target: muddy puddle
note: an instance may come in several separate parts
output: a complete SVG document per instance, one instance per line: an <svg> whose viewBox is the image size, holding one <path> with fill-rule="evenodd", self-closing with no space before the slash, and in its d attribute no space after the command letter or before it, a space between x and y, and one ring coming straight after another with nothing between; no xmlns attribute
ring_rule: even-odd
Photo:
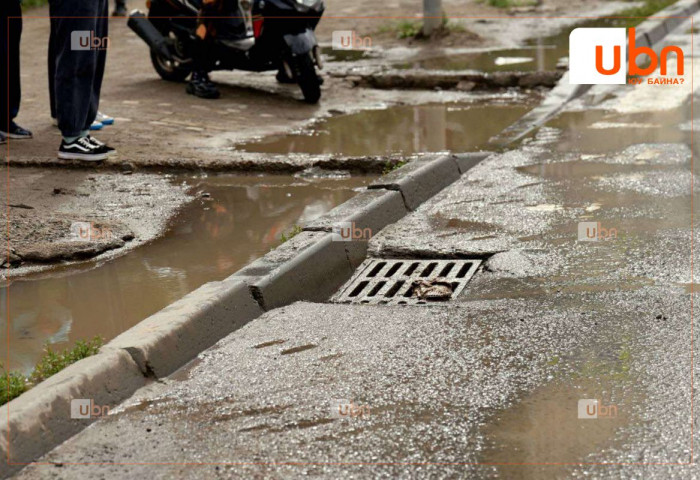
<svg viewBox="0 0 700 480"><path fill-rule="evenodd" d="M62 349L72 345L78 340L100 336L110 339L207 282L221 280L280 244L282 233L288 234L293 228L321 215L355 195L357 189L371 181L371 177L319 178L296 178L288 176L243 176L222 175L199 178L187 176L175 177L174 182L192 185L199 198L183 210L163 237L113 260L61 267L16 281L0 292L4 310L9 302L10 338L0 346L0 358L7 358L7 346L9 342L10 368L28 372L39 358L44 344L48 343L55 349Z"/></svg>
<svg viewBox="0 0 700 480"><path fill-rule="evenodd" d="M571 371L523 397L510 408L500 412L482 429L486 446L480 462L496 464L500 477L516 479L547 478L569 478L568 473L579 464L589 462L592 456L607 448L621 447L616 436L622 429L639 421L635 408L643 403L644 395L631 371L632 353L624 336L616 345L610 345L606 351L588 352L566 359L556 357L549 360L548 365Z"/></svg>
<svg viewBox="0 0 700 480"><path fill-rule="evenodd" d="M561 132L556 142L551 145L555 150L564 152L573 151L592 153L604 153L621 150L632 145L644 143L683 143L692 145L690 128L692 115L690 104L672 110L635 114L624 114L602 110L590 110L583 112L570 112L561 114L558 118L548 123L547 127L559 129Z"/></svg>
<svg viewBox="0 0 700 480"><path fill-rule="evenodd" d="M525 46L518 48L501 49L455 55L441 56L411 60L394 65L395 68L406 69L447 70L453 71L472 70L487 72L510 71L542 71L555 70L561 59L569 56L568 48L569 33L575 28L626 27L636 26L640 19L625 19L603 18L584 22L574 26L566 28L556 35L535 38L528 41Z"/></svg>
<svg viewBox="0 0 700 480"><path fill-rule="evenodd" d="M435 152L449 150L459 152L493 148L489 143L490 138L517 120L535 106L536 100L514 101L504 98L488 104L473 103L433 104L414 106L398 106L385 109L364 111L360 113L333 117L322 121L306 131L284 136L276 136L239 145L237 149L250 152L285 154L292 153L327 154L341 154L347 156L370 156L397 153L411 154L419 152Z"/></svg>

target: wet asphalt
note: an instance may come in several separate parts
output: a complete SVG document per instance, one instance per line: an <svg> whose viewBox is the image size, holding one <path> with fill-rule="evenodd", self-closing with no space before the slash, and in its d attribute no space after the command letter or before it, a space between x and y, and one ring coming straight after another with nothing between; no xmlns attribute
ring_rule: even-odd
<svg viewBox="0 0 700 480"><path fill-rule="evenodd" d="M691 89L663 95L671 86L621 86L614 89L597 87L516 149L489 158L409 216L375 236L370 243L371 257L478 257L487 259L458 300L442 305L399 307L299 303L269 312L201 354L195 362L172 377L154 383L40 460L50 464L27 467L17 478L329 478L691 478L700 476L690 462L699 427L691 412L693 374L691 368L698 333L691 311L695 285L691 250L698 237L691 192L695 192L690 129L669 144L669 135L691 120ZM579 240L579 222L592 222L609 235L594 241ZM597 399L600 415L595 419L578 419L579 400ZM334 414L339 399L351 401L362 414L341 418ZM653 125L639 135L639 119ZM609 126L594 126L603 118Z"/></svg>

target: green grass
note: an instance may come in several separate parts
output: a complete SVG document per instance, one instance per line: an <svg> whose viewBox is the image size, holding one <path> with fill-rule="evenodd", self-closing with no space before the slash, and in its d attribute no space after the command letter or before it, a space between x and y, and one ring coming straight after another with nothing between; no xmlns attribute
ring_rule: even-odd
<svg viewBox="0 0 700 480"><path fill-rule="evenodd" d="M48 4L48 0L23 0L22 4L22 8L26 10L31 8L43 6Z"/></svg>
<svg viewBox="0 0 700 480"><path fill-rule="evenodd" d="M28 378L18 372L6 372L0 364L0 405L8 402L17 397L33 386L55 374L74 363L97 353L103 344L103 340L98 336L89 341L78 341L74 347L67 349L62 352L55 352L47 345L42 356Z"/></svg>
<svg viewBox="0 0 700 480"><path fill-rule="evenodd" d="M397 162L387 162L384 167L382 173L382 175L386 175L402 167L408 163L407 161L399 161Z"/></svg>
<svg viewBox="0 0 700 480"><path fill-rule="evenodd" d="M646 0L643 4L637 7L632 7L616 14L613 16L645 17L650 16L671 5L676 3L679 0Z"/></svg>
<svg viewBox="0 0 700 480"><path fill-rule="evenodd" d="M302 227L298 225L294 225L294 226L291 231L287 234L282 233L281 238L282 243L284 243L290 240L303 231Z"/></svg>
<svg viewBox="0 0 700 480"><path fill-rule="evenodd" d="M7 372L3 369L0 373L0 405L4 404L17 397L27 390L29 387L27 378L21 374L16 372Z"/></svg>

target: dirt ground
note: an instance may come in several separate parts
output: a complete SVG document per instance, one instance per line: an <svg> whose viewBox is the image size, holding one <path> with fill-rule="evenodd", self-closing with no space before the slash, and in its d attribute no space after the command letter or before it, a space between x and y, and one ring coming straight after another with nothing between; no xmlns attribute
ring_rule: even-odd
<svg viewBox="0 0 700 480"><path fill-rule="evenodd" d="M353 88L347 81L327 76L320 105L304 105L297 86L277 85L273 72L258 74L239 72L215 72L212 78L220 84L222 99L211 101L185 95L184 84L163 82L152 69L147 46L129 30L124 19L110 20L110 50L100 109L116 118L116 123L95 135L119 150L119 156L97 167L61 162L54 158L61 139L58 131L51 123L48 105L46 64L49 29L48 7L25 12L22 46L23 101L18 123L34 132L34 140L10 142L8 150L9 206L3 216L10 219L9 248L3 262L4 268L85 258L110 250L132 247L157 236L182 204L190 197L169 182L161 173L173 168L239 170L260 162L312 164L313 158L285 156L275 157L237 151L235 145L243 141L296 130L328 116L388 105L457 101L469 94L456 92L377 90ZM422 3L415 0L384 1L379 9L373 0L349 2L329 0L317 33L323 46L329 44L333 30L355 30L362 35L371 35L378 54L372 61L380 63L478 48L519 45L528 37L545 34L575 20L551 19L544 28L540 20L516 17L605 14L631 4L591 0L574 4L563 0L545 0L540 7L504 11L475 1L447 0L443 2L451 25L459 25L449 37L428 41L397 40L396 25L408 19L419 20ZM106 228L112 236L77 242L71 224L91 221L96 232ZM128 7L145 9L142 2L130 1ZM146 166L152 173L138 173ZM492 18L454 18L467 16Z"/></svg>

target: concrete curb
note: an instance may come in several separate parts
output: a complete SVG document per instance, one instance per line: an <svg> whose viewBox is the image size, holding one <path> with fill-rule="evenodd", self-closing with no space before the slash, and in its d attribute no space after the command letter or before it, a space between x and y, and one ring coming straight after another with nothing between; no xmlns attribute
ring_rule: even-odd
<svg viewBox="0 0 700 480"><path fill-rule="evenodd" d="M344 222L362 231L369 229L372 236L386 226L397 221L409 212L408 203L414 208L460 177L460 172L486 157L487 152L455 156L434 156L414 161L388 175L370 189L334 209L325 216L307 225L304 231L274 250L222 281L206 284L123 333L105 345L97 355L76 363L10 402L0 434L0 452L3 477L15 472L89 425L90 420L70 420L70 403L72 399L92 399L96 405L115 406L147 383L149 378L160 378L171 374L222 338L269 310L302 300L324 301L346 282L366 257L369 237L354 241L335 241L332 228ZM7 464L8 447L14 464Z"/></svg>
<svg viewBox="0 0 700 480"><path fill-rule="evenodd" d="M594 85L575 85L569 84L569 75L568 70L557 84L547 95L540 105L511 125L493 139L492 143L503 146L519 140L526 136L534 129L544 124L555 115L569 102L581 96L591 89ZM667 34L682 24L687 18L700 11L700 0L682 0L660 11L637 26L635 40L638 46L653 46L665 38Z"/></svg>
<svg viewBox="0 0 700 480"><path fill-rule="evenodd" d="M399 191L403 198L407 209L413 211L422 203L458 179L462 175L455 156L451 155L436 157L431 157L415 161L389 174L370 185L368 189L382 189Z"/></svg>
<svg viewBox="0 0 700 480"><path fill-rule="evenodd" d="M172 373L222 338L260 315L262 311L245 284L229 278L223 281L207 283L164 309L149 317L115 338L102 348L103 352L127 351L133 358L144 376L162 378Z"/></svg>
<svg viewBox="0 0 700 480"><path fill-rule="evenodd" d="M146 380L137 365L126 351L102 352L73 364L10 402L7 406L3 406L0 416L0 474L4 479L80 431L98 418L71 419L71 400L90 399L95 405L112 408L146 384Z"/></svg>

